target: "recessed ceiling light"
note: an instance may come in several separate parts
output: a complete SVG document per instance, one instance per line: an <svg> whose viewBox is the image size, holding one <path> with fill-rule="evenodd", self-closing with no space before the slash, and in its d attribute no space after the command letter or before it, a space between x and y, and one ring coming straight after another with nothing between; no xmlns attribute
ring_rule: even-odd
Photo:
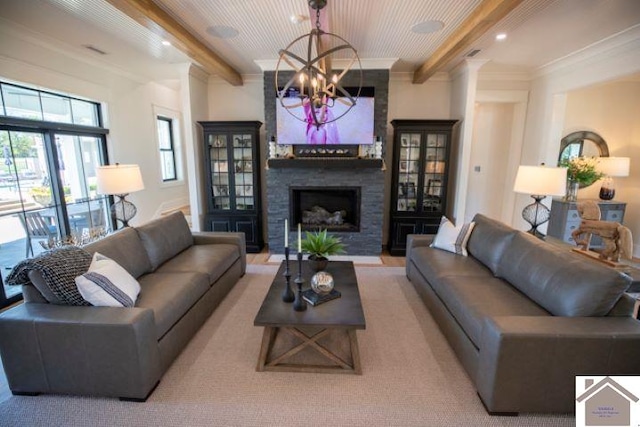
<svg viewBox="0 0 640 427"><path fill-rule="evenodd" d="M235 37L239 35L239 31L235 28L229 26L221 25L215 25L207 28L206 32L212 36L223 39L230 39Z"/></svg>
<svg viewBox="0 0 640 427"><path fill-rule="evenodd" d="M168 40L163 40L162 43L162 45L167 46L171 46L171 42L167 41Z"/></svg>
<svg viewBox="0 0 640 427"><path fill-rule="evenodd" d="M499 41L505 40L507 38L507 34L505 33L498 33L495 38Z"/></svg>
<svg viewBox="0 0 640 427"><path fill-rule="evenodd" d="M432 20L429 20L421 22L415 24L411 27L411 31L415 33L422 34L427 34L436 32L440 30L444 27L444 23L442 21Z"/></svg>
<svg viewBox="0 0 640 427"><path fill-rule="evenodd" d="M307 16L302 15L298 14L292 14L289 18L292 23L295 24L300 24L310 18Z"/></svg>

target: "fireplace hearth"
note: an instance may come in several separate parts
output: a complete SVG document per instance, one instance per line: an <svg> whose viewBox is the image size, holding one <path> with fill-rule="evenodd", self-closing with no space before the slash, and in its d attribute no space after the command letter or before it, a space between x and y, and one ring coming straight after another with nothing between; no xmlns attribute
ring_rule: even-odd
<svg viewBox="0 0 640 427"><path fill-rule="evenodd" d="M337 231L360 232L360 187L290 187L290 195L289 200L292 229L299 222L304 230L311 230L326 229L330 231Z"/></svg>

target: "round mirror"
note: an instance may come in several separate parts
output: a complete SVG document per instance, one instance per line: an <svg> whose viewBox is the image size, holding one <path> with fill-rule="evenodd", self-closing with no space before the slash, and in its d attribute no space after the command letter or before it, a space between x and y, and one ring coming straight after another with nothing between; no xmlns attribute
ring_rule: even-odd
<svg viewBox="0 0 640 427"><path fill-rule="evenodd" d="M609 157L609 152L607 143L601 136L594 132L588 131L576 131L562 138L558 163L569 160L570 158L583 156L586 157ZM580 184L581 189L589 185Z"/></svg>

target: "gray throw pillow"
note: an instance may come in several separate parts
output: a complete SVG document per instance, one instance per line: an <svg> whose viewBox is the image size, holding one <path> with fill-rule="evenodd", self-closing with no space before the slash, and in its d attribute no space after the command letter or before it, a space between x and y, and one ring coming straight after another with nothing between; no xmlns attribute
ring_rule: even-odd
<svg viewBox="0 0 640 427"><path fill-rule="evenodd" d="M71 305L87 306L91 305L80 294L75 283L75 277L85 273L89 268L92 257L87 251L75 246L63 246L43 253L33 258L24 260L17 264L7 277L6 284L11 285L33 284L49 302L60 303ZM30 279L29 272L33 270L37 271L42 279L42 283L37 279L35 284ZM49 295L55 296L56 301L50 301ZM43 285L48 289L42 289Z"/></svg>

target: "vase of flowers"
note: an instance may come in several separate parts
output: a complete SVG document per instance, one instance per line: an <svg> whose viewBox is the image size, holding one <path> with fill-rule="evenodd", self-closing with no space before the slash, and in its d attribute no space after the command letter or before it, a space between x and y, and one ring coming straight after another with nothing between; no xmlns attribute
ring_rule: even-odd
<svg viewBox="0 0 640 427"><path fill-rule="evenodd" d="M581 188L587 187L603 177L603 174L597 170L598 159L594 157L573 157L567 160L563 160L560 164L561 167L567 167L567 189L565 199L568 201L576 201L578 190Z"/></svg>

